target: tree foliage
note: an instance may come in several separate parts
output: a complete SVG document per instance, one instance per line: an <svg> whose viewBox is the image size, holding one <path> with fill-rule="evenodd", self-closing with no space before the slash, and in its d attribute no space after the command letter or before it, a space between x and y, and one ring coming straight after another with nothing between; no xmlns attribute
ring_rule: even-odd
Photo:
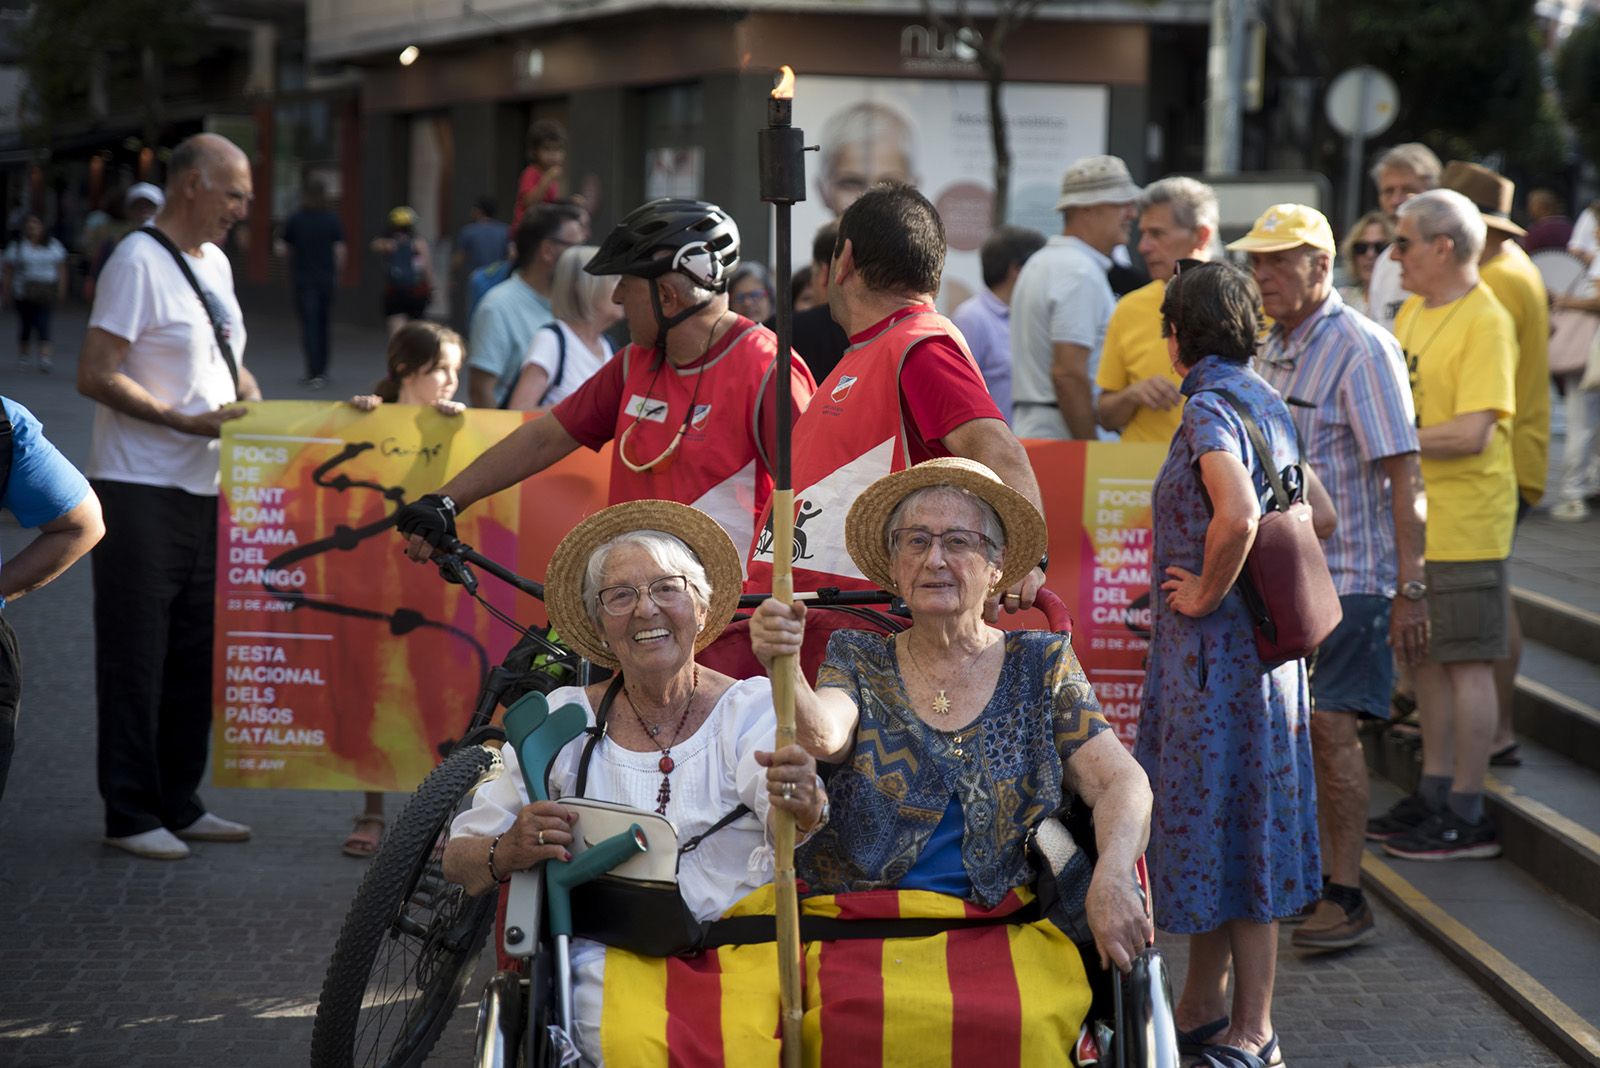
<svg viewBox="0 0 1600 1068"><path fill-rule="evenodd" d="M160 126L160 71L190 58L199 19L196 0L34 0L29 19L19 31L18 44L27 81L26 110L30 135L36 143L49 144L51 132L62 125L92 118L91 87L97 80L112 111L125 111L136 106L149 141Z"/></svg>
<svg viewBox="0 0 1600 1068"><path fill-rule="evenodd" d="M1584 157L1591 162L1600 165L1600 18L1590 18L1574 30L1567 39L1558 58L1557 81L1566 118L1575 129Z"/></svg>
<svg viewBox="0 0 1600 1068"><path fill-rule="evenodd" d="M1444 158L1481 158L1502 154L1507 167L1531 174L1560 169L1563 144L1557 116L1541 84L1538 34L1531 0L1474 0L1470 3L1441 3L1436 0L1342 0L1320 6L1320 37L1331 75L1348 66L1365 62L1388 73L1398 85L1401 111L1386 141L1422 140Z"/></svg>

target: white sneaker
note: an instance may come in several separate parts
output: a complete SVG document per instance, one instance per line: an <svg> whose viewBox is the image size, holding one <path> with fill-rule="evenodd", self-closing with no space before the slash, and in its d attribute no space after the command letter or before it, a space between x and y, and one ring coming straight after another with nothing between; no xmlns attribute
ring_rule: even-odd
<svg viewBox="0 0 1600 1068"><path fill-rule="evenodd" d="M104 844L144 858L163 860L179 860L187 858L192 851L170 831L165 828L156 829L129 836L103 838Z"/></svg>
<svg viewBox="0 0 1600 1068"><path fill-rule="evenodd" d="M178 838L193 841L218 842L244 842L250 839L252 832L250 827L241 823L228 820L208 812L203 815L192 824L175 832Z"/></svg>
<svg viewBox="0 0 1600 1068"><path fill-rule="evenodd" d="M1572 499L1561 501L1552 506L1549 515L1554 520L1564 522L1576 522L1586 520L1591 512L1583 499Z"/></svg>

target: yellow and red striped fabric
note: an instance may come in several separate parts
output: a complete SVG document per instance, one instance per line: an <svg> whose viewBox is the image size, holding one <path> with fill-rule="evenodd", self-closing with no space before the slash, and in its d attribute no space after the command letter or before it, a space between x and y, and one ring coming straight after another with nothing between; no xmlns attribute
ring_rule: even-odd
<svg viewBox="0 0 1600 1068"><path fill-rule="evenodd" d="M867 1068L911 1064L932 1068L976 1064L992 1068L1065 1062L1089 1006L1090 994L1080 955L1067 937L1047 921L961 929L921 938L871 939L813 943L805 945L805 1064L811 1068ZM779 1064L779 993L775 944L722 948L688 959L647 958L614 949L607 952L600 1040L607 1068L738 1068ZM987 912L955 898L923 891L881 890L812 898L801 902L803 914L862 919L958 917L1011 914L1031 900L1031 892L1021 888ZM736 904L728 915L773 914L773 890L769 885Z"/></svg>

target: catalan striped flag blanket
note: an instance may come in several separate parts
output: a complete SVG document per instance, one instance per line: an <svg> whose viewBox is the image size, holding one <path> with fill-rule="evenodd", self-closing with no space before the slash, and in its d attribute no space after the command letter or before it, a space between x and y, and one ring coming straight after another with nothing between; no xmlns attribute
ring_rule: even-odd
<svg viewBox="0 0 1600 1068"><path fill-rule="evenodd" d="M963 928L925 937L811 942L804 947L805 1064L810 1068L882 1068L889 1065L954 1066L982 1064L985 1068L1065 1064L1089 1006L1090 991L1079 952L1065 934L1047 920ZM779 986L775 943L717 948L690 958L650 958L614 949L606 951L599 1046L604 1064L613 1068L757 1068L779 1065ZM922 891L877 890L802 899L802 914L847 919L1002 917L1026 906L1032 891L1018 888L990 911L948 896ZM775 898L770 884L737 903L726 915L773 915Z"/></svg>

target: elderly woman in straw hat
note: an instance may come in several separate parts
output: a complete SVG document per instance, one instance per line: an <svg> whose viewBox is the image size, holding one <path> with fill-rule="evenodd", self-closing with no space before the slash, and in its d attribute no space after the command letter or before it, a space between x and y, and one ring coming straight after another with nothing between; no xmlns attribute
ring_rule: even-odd
<svg viewBox="0 0 1600 1068"><path fill-rule="evenodd" d="M796 715L800 741L818 760L837 765L829 780L833 819L800 850L796 867L813 894L886 888L933 890L988 909L1036 877L1024 843L1035 824L1060 810L1072 794L1095 808L1100 859L1088 890L1087 914L1102 965L1125 966L1152 938L1132 873L1145 844L1152 800L1147 779L1108 726L1066 637L1050 632L1003 632L985 622L996 593L1018 583L1046 549L1045 523L1036 508L983 465L960 457L928 461L875 482L852 506L846 525L847 549L864 574L906 600L914 625L894 636L845 631L833 635L815 688L796 678ZM805 608L767 601L755 614L751 629L753 650L764 662L799 649L804 632Z"/></svg>
<svg viewBox="0 0 1600 1068"><path fill-rule="evenodd" d="M617 504L588 517L563 539L552 556L546 582L548 614L559 633L584 657L618 671L610 682L556 690L548 696L552 709L575 701L601 722L604 734L589 758L583 796L663 813L673 824L681 843L705 834L697 848L681 855L677 882L684 902L698 920L712 920L740 898L771 881L771 851L765 849L765 821L773 808L793 813L801 836L821 825L826 804L812 758L796 745L772 753L775 722L769 681L761 678L738 681L695 664L694 656L718 635L733 615L741 585L741 557L726 533L705 513L674 502L651 500ZM445 874L474 894L485 893L514 873L569 854L575 813L558 801L531 803L514 752L506 747L502 775L477 793L472 807L456 819L444 858ZM573 945L577 1040L588 1061L597 1061L605 947L579 939ZM575 796L586 738L580 736L559 753L548 774L552 797ZM717 827L743 805L748 811Z"/></svg>

